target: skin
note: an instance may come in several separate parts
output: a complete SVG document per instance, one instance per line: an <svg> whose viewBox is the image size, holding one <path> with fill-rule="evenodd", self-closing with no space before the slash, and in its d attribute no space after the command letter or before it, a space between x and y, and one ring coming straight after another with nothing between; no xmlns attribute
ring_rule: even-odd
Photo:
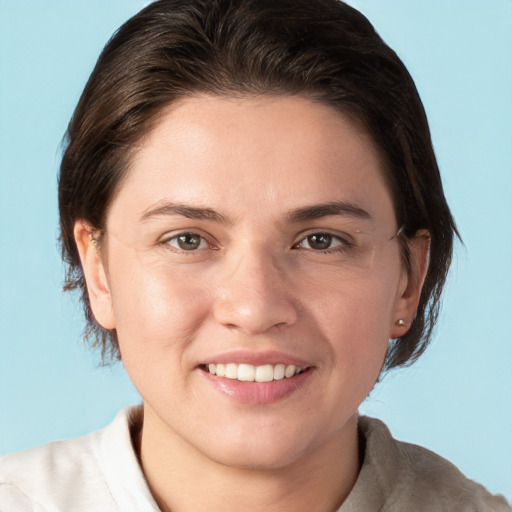
<svg viewBox="0 0 512 512"><path fill-rule="evenodd" d="M123 364L144 401L144 424L140 438L140 461L151 489L162 510L182 511L225 510L336 510L355 483L360 466L357 435L357 410L378 379L389 339L404 335L415 312L427 266L428 238L423 232L410 242L412 270L408 274L401 265L395 213L378 154L367 133L331 108L298 96L236 98L197 96L182 100L166 110L154 129L140 143L127 178L108 211L106 233L100 249L89 240L90 226L77 220L75 231L94 315L103 327L117 330ZM309 370L304 384L280 400L265 404L240 403L211 385L202 365L234 350L263 356L271 352L299 358ZM365 211L370 219L344 213L299 221L290 220L290 212L308 206L342 201ZM356 238L356 250L321 252L305 235L326 232L336 236L347 231ZM171 211L149 214L168 202L216 210L224 219L191 219ZM183 250L173 236L182 232L200 234L202 242L197 250ZM333 238L332 247L340 248L339 238Z"/></svg>

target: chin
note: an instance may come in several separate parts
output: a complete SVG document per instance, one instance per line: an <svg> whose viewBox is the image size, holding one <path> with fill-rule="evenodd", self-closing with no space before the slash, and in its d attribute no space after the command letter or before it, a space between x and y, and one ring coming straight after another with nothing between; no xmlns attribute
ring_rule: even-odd
<svg viewBox="0 0 512 512"><path fill-rule="evenodd" d="M213 450L209 449L211 459L220 464L231 467L249 470L276 470L291 465L301 458L308 450L309 443L301 438L297 438L287 432L282 435L276 435L276 430L264 436L258 435L252 436L248 434L239 437L237 441L226 436L225 441L222 445L217 444L217 449Z"/></svg>
<svg viewBox="0 0 512 512"><path fill-rule="evenodd" d="M232 453L227 456L222 457L216 460L217 463L234 468L246 470L257 470L261 471L265 470L269 471L274 470L278 470L291 465L300 459L300 454L295 451L284 453L282 450L276 453L271 451L264 453L260 450L253 453L247 453L247 449L244 453Z"/></svg>

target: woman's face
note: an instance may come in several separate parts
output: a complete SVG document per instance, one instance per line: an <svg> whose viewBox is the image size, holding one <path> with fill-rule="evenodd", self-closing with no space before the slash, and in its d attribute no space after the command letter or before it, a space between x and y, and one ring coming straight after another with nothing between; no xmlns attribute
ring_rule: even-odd
<svg viewBox="0 0 512 512"><path fill-rule="evenodd" d="M300 459L343 433L374 384L381 369L389 338L403 334L406 328L395 326L396 320L413 316L416 290L401 265L393 205L376 149L364 131L329 107L300 97L226 98L199 95L181 101L165 112L155 129L142 140L127 177L110 207L101 259L90 247L81 250L95 318L106 328L116 328L123 363L144 401L147 424L158 424L157 431L194 448L207 458L232 466L276 468ZM78 222L76 232L79 240L84 226Z"/></svg>

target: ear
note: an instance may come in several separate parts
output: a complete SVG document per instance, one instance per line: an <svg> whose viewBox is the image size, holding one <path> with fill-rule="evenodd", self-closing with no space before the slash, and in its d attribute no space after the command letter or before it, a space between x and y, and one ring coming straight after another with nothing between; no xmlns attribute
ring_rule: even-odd
<svg viewBox="0 0 512 512"><path fill-rule="evenodd" d="M410 327L416 313L422 289L429 265L430 233L426 230L419 230L414 237L407 242L409 247L410 257L410 266L409 271L405 272L400 285L393 312L392 323L390 327L390 339L398 338L406 334Z"/></svg>
<svg viewBox="0 0 512 512"><path fill-rule="evenodd" d="M77 246L86 283L90 303L92 311L97 322L105 329L115 329L115 324L111 296L104 263L102 257L99 241L94 238L94 229L82 220L77 220L74 226L74 237Z"/></svg>

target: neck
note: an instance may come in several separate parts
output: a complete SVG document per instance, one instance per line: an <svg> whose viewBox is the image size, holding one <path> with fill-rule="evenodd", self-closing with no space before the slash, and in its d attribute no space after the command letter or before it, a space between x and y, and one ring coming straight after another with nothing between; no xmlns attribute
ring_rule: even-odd
<svg viewBox="0 0 512 512"><path fill-rule="evenodd" d="M241 510L248 512L265 510L271 512L289 511L300 512L335 512L343 502L354 485L359 471L359 453L356 415L350 418L343 428L324 443L288 465L274 469L251 469L231 467L212 460L169 430L152 414L145 408L143 428L139 438L139 454L142 467L152 493L163 512L204 512L214 510Z"/></svg>

